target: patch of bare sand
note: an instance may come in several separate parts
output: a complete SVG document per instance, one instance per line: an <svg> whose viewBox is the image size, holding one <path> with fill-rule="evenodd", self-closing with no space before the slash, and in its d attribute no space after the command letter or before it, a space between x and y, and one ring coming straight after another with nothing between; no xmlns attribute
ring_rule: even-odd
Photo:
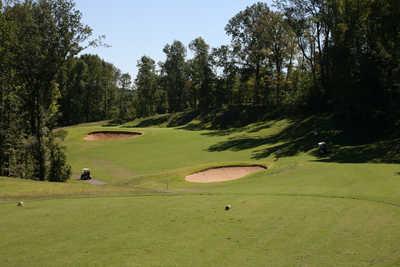
<svg viewBox="0 0 400 267"><path fill-rule="evenodd" d="M137 132L119 131L99 131L97 132L92 132L86 135L84 139L86 141L93 141L112 140L117 140L131 138L137 137L143 134Z"/></svg>
<svg viewBox="0 0 400 267"><path fill-rule="evenodd" d="M266 170L266 168L262 166L229 166L227 167L222 167L212 168L199 172L189 175L185 177L186 181L190 182L199 183L205 183L220 182L239 179L247 175L252 173Z"/></svg>

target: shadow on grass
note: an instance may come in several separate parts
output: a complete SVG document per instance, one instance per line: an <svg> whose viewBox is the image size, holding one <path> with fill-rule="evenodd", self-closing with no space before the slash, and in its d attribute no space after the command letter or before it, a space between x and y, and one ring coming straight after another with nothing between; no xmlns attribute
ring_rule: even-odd
<svg viewBox="0 0 400 267"><path fill-rule="evenodd" d="M328 158L320 159L317 161L324 162L354 163L376 162L377 163L400 163L400 147L399 145L400 139L391 139L374 143L361 145L350 147L345 147L335 146Z"/></svg>
<svg viewBox="0 0 400 267"><path fill-rule="evenodd" d="M224 151L228 150L237 151L249 149L253 150L252 158L261 159L274 155L276 157L288 157L305 152L317 156L317 161L326 162L359 163L370 162L400 163L400 148L398 134L393 138L383 137L376 134L382 127L370 125L360 127L352 124L345 126L339 117L335 118L331 115L318 115L307 117L281 117L278 111L268 113L265 107L232 106L223 109L215 110L206 114L201 114L191 110L172 114L166 114L139 120L135 125L126 127L152 127L157 126L176 127L180 129L194 131L209 130L201 134L208 136L227 136L237 133L255 133L274 126L277 121L285 118L290 124L278 133L264 137L243 136L239 137L232 137L225 141L215 144L207 149L211 152ZM324 142L328 144L329 153L323 157L317 154L317 142Z"/></svg>
<svg viewBox="0 0 400 267"><path fill-rule="evenodd" d="M243 105L237 105L211 111L209 113L197 115L198 121L193 122L188 120L187 124L183 124L179 129L188 130L192 130L196 131L201 130L210 130L210 132L203 134L210 136L224 136L240 132L248 131L249 133L253 132L257 132L263 129L271 127L275 120L279 119L276 113L270 112L265 106L254 107Z"/></svg>
<svg viewBox="0 0 400 267"><path fill-rule="evenodd" d="M167 113L166 115L156 116L158 117L153 117L142 120L135 125L129 127L134 127L143 128L147 127L158 126L167 122L169 118L169 116Z"/></svg>
<svg viewBox="0 0 400 267"><path fill-rule="evenodd" d="M196 112L190 111L185 111L187 112L183 112L168 114L160 115L139 120L140 121L135 124L130 126L125 126L123 127L130 128L142 128L158 126L175 127L188 124L190 122L196 118L197 114Z"/></svg>
<svg viewBox="0 0 400 267"><path fill-rule="evenodd" d="M276 134L265 137L234 137L209 147L210 152L224 151L228 150L235 151L250 149L254 149L252 156L253 159L262 159L273 155L276 157L286 157L293 156L302 152L309 153L317 157L317 161L326 162L356 163L371 162L400 163L400 145L398 145L400 139L388 139L379 141L376 137L371 136L367 130L338 130L335 126L332 116L313 116L303 119L291 119L288 127ZM329 153L323 156L319 155L317 150L318 142L327 142L329 149ZM267 123L255 127L247 132L256 132L265 127L270 127L271 125ZM216 134L223 135L224 131ZM266 148L259 148L262 146L269 146Z"/></svg>
<svg viewBox="0 0 400 267"><path fill-rule="evenodd" d="M255 124L251 124L251 126L247 125L242 127L233 128L217 130L213 130L212 127L208 128L213 131L211 131L203 134L203 135L210 136L225 136L230 135L236 133L244 132L251 133L255 133L260 131L264 129L270 128L276 121L277 120L271 120L267 122L260 122Z"/></svg>
<svg viewBox="0 0 400 267"><path fill-rule="evenodd" d="M178 113L172 115L169 120L167 126L170 127L175 127L189 124L191 122L198 116L198 113L195 111L188 111L184 112Z"/></svg>
<svg viewBox="0 0 400 267"><path fill-rule="evenodd" d="M277 118L276 113L268 112L265 106L255 107L248 105L237 105L213 110L206 113L200 113L199 111L189 110L180 112L154 116L140 119L133 125L122 127L132 128L139 127L141 128L159 126L172 127L179 127L184 130L216 130L213 134L220 135L227 135L233 132L243 131L247 125L259 122L259 129L255 128L254 131L257 131L269 126L265 121L273 118ZM114 121L104 126L115 126L119 123ZM273 123L269 123L270 126Z"/></svg>

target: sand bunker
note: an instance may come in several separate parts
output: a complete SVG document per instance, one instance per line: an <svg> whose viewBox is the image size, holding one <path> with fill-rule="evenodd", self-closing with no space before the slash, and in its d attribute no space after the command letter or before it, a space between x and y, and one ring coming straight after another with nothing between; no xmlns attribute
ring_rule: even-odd
<svg viewBox="0 0 400 267"><path fill-rule="evenodd" d="M92 141L111 140L115 140L131 138L137 137L143 134L137 132L119 131L99 131L97 132L92 132L87 135L84 139L84 140L88 141Z"/></svg>
<svg viewBox="0 0 400 267"><path fill-rule="evenodd" d="M198 183L205 183L220 182L239 179L247 175L252 173L266 170L266 168L262 166L230 166L226 167L221 167L208 169L185 177L186 181Z"/></svg>

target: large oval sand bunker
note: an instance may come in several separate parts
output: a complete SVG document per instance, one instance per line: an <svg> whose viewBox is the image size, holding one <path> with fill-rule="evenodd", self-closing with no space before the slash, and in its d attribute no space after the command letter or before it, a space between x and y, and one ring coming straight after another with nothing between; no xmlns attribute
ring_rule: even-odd
<svg viewBox="0 0 400 267"><path fill-rule="evenodd" d="M143 134L137 132L119 131L95 131L97 132L92 132L88 134L85 136L84 140L88 141L92 141L111 140L117 140L131 138L137 137Z"/></svg>
<svg viewBox="0 0 400 267"><path fill-rule="evenodd" d="M189 175L185 177L186 181L198 183L205 183L220 182L239 179L247 175L252 173L266 170L266 167L257 165L258 166L232 166L212 168L208 169Z"/></svg>

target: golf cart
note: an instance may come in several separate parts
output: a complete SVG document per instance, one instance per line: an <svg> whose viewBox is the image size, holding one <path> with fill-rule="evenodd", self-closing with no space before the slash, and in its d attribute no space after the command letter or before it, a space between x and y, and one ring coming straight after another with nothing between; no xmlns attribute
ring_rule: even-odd
<svg viewBox="0 0 400 267"><path fill-rule="evenodd" d="M90 174L90 169L86 168L85 168L83 169L82 169L81 173L80 180L91 180L92 178Z"/></svg>
<svg viewBox="0 0 400 267"><path fill-rule="evenodd" d="M318 150L320 155L326 155L328 152L328 147L326 142L319 142L318 145Z"/></svg>

